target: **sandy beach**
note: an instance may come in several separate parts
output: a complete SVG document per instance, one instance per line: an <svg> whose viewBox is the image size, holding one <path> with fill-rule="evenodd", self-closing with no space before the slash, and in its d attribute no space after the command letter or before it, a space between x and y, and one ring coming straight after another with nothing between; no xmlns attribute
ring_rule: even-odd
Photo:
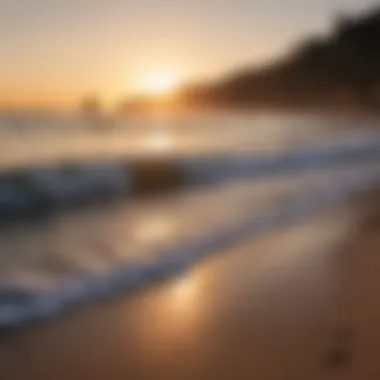
<svg viewBox="0 0 380 380"><path fill-rule="evenodd" d="M10 335L3 335L0 344L0 371L6 380L30 379L53 380L68 379L213 379L326 379L378 379L380 368L378 360L380 301L376 293L379 284L378 229L374 207L375 196L370 200L355 202L320 216L303 225L295 226L244 245L231 252L222 253L178 277L126 297L91 306L63 317L58 320Z"/></svg>

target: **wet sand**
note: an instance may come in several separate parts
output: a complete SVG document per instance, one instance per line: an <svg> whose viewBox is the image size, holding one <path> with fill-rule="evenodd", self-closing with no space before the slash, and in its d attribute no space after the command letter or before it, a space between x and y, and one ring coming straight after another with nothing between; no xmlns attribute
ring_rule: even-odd
<svg viewBox="0 0 380 380"><path fill-rule="evenodd" d="M236 248L233 252L224 252L178 277L127 297L92 306L43 325L20 332L16 335L3 336L0 342L0 375L6 380L33 379L45 380L124 379L295 379L380 379L380 364L378 357L380 350L380 298L377 293L380 284L379 227L372 201L353 204L323 215L305 224L287 229Z"/></svg>

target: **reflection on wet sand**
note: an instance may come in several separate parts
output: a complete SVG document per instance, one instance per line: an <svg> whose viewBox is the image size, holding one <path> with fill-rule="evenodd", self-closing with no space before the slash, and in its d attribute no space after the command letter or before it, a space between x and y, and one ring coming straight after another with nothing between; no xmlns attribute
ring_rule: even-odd
<svg viewBox="0 0 380 380"><path fill-rule="evenodd" d="M191 341L201 337L202 327L207 319L204 306L204 299L200 293L202 290L201 283L203 278L195 274L189 275L184 275L175 279L169 283L164 285L160 292L149 300L141 312L142 319L139 319L138 326L138 337L142 339L143 350L147 350L153 356L167 354L172 355L172 350L185 342Z"/></svg>

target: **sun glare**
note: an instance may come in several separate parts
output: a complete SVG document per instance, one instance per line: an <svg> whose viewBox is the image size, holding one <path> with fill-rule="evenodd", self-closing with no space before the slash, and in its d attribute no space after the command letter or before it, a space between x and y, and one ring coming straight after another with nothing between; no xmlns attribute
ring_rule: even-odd
<svg viewBox="0 0 380 380"><path fill-rule="evenodd" d="M179 82L178 78L174 75L169 73L161 73L159 74L153 75L147 78L143 87L144 92L154 95L163 95L170 94L175 88Z"/></svg>

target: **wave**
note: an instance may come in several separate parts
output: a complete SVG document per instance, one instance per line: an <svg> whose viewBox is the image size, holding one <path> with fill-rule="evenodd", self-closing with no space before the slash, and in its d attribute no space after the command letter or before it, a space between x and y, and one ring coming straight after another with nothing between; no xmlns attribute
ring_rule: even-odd
<svg viewBox="0 0 380 380"><path fill-rule="evenodd" d="M121 158L105 159L95 162L78 162L50 165L36 165L5 171L0 174L0 218L18 217L31 213L45 211L56 207L128 196L136 193L170 189L176 187L211 185L216 183L254 177L255 178L271 175L317 169L377 159L380 155L380 137L378 133L364 139L352 140L289 153L263 156L219 156L176 158L145 159L132 161Z"/></svg>
<svg viewBox="0 0 380 380"><path fill-rule="evenodd" d="M283 227L302 222L317 214L343 203L352 196L363 190L367 189L378 181L379 170L371 170L337 180L315 191L298 196L273 208L272 211L258 218L254 215L232 226L220 229L185 244L169 247L158 248L155 256L149 260L129 260L106 270L94 271L81 270L64 277L53 286L48 288L34 289L27 286L13 285L9 284L0 288L0 328L5 329L16 328L51 318L91 302L109 298L146 285L152 282L169 277L189 268L198 261L223 249Z"/></svg>

